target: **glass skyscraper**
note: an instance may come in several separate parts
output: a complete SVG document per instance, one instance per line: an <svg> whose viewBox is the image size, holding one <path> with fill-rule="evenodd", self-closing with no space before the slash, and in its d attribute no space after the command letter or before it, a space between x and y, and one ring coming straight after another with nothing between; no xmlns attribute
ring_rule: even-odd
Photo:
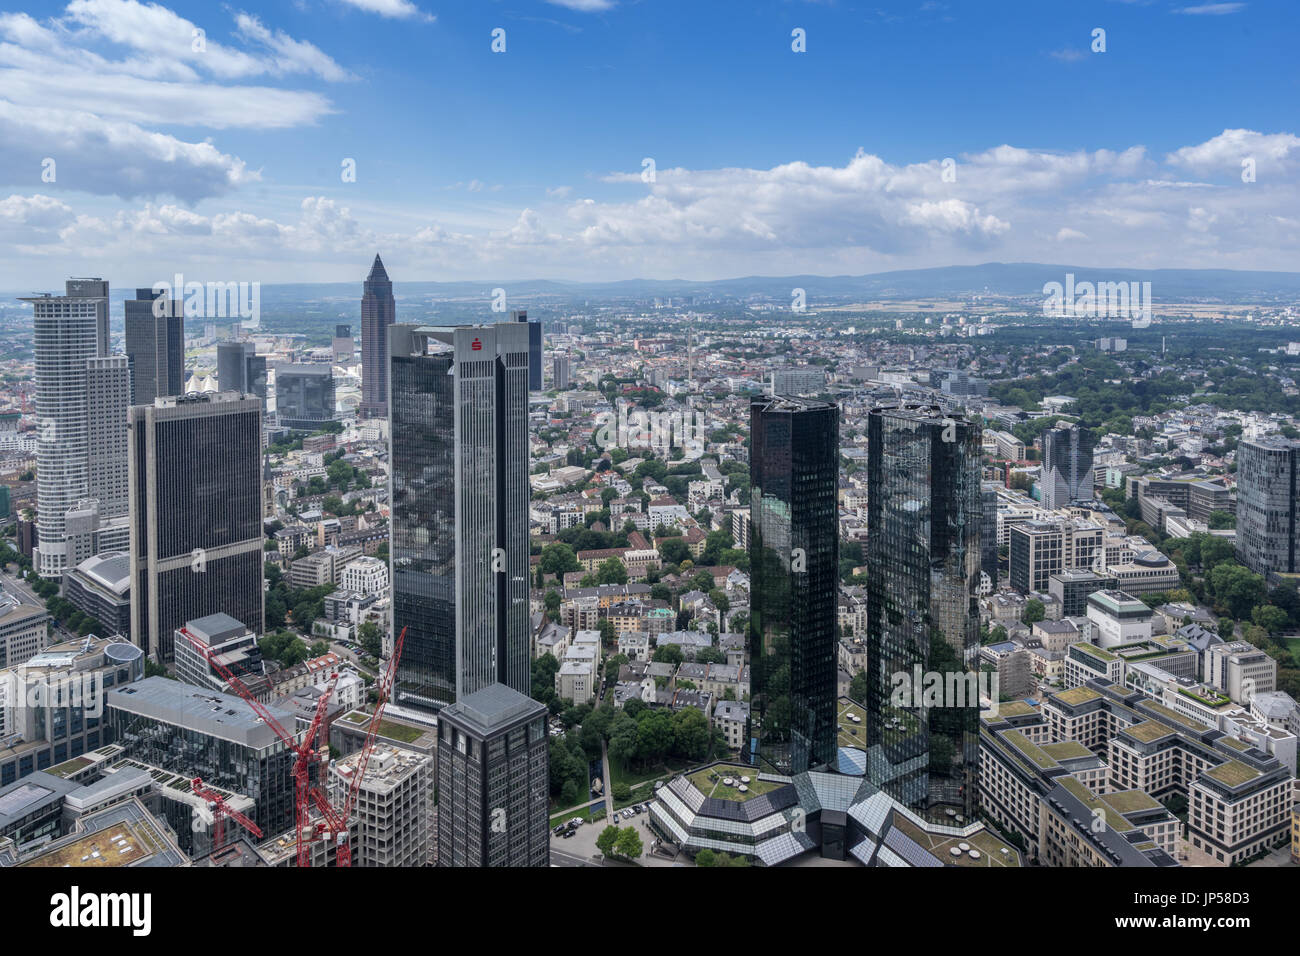
<svg viewBox="0 0 1300 956"><path fill-rule="evenodd" d="M158 301L163 294L151 288L137 288L135 298L124 301L125 350L131 361L134 389L134 404L141 405L151 404L156 397L184 394L185 390L184 371L184 311L182 301L177 299Z"/></svg>
<svg viewBox="0 0 1300 956"><path fill-rule="evenodd" d="M978 800L978 596L981 556L981 429L963 419L946 417L937 406L880 406L870 412L868 438L868 646L867 755L868 777L893 798L934 821L964 824L975 820ZM937 674L943 677L938 699L923 693Z"/></svg>
<svg viewBox="0 0 1300 956"><path fill-rule="evenodd" d="M839 444L838 439L839 410L836 404L777 396L751 403L751 520L750 524L751 606L748 639L752 678L751 725L745 759L761 768L785 774L836 767L837 614L839 546L837 496Z"/></svg>
<svg viewBox="0 0 1300 956"><path fill-rule="evenodd" d="M1237 449L1238 471L1237 529L1235 547L1238 560L1254 572L1265 575L1272 573L1294 574L1300 569L1300 513L1296 507L1300 484L1300 442L1278 436L1270 436L1257 440L1240 442Z"/></svg>
<svg viewBox="0 0 1300 956"><path fill-rule="evenodd" d="M398 703L434 711L498 681L527 696L531 686L530 661L528 509L530 499L528 429L529 327L521 322L451 327L391 326L390 392L391 546L394 634L408 628L394 696Z"/></svg>
<svg viewBox="0 0 1300 956"><path fill-rule="evenodd" d="M1042 502L1045 509L1052 510L1065 507L1076 501L1090 500L1094 497L1093 440L1092 434L1088 429L1075 425L1063 424L1045 431L1042 438L1043 452Z"/></svg>

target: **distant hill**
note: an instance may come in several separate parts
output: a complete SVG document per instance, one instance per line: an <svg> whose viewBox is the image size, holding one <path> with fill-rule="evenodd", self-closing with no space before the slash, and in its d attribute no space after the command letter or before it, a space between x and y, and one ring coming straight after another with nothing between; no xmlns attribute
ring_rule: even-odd
<svg viewBox="0 0 1300 956"><path fill-rule="evenodd" d="M1300 297L1300 273L1228 270L1100 268L1061 264L993 263L967 266L949 266L851 276L751 276L707 281L634 279L589 283L539 279L503 279L445 282L404 280L395 275L394 290L399 299L486 299L496 287L506 288L511 301L547 299L571 302L586 299L642 299L652 297L744 298L755 296L787 301L793 288L804 288L813 302L819 297L880 300L943 296L989 295L1011 297L1039 297L1046 282L1062 282L1070 272L1080 281L1151 282L1154 301L1198 300L1248 302ZM261 290L262 308L313 300L360 300L363 271L359 266L355 282L264 284ZM123 285L112 289L113 302L135 295L133 289ZM33 294L28 289L2 298Z"/></svg>

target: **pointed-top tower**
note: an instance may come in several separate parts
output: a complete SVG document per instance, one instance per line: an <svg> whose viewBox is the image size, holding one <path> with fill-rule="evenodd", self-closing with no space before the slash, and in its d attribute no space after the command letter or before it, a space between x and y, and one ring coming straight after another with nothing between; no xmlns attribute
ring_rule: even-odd
<svg viewBox="0 0 1300 956"><path fill-rule="evenodd" d="M392 283L378 254L376 254L369 274L364 283L361 307L362 331L362 400L357 412L360 418L387 417L387 369L388 353L387 328L395 322L395 302L392 292Z"/></svg>

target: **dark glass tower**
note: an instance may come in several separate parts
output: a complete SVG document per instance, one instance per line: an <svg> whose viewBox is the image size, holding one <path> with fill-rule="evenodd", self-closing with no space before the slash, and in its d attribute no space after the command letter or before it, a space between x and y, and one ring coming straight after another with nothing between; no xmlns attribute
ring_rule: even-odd
<svg viewBox="0 0 1300 956"><path fill-rule="evenodd" d="M173 631L191 620L222 611L260 634L263 628L262 401L230 391L157 399L154 404L129 409L129 462L131 589L131 638L159 662L172 660Z"/></svg>
<svg viewBox="0 0 1300 956"><path fill-rule="evenodd" d="M336 386L330 364L284 363L276 367L276 413L279 424L292 429L313 431L334 420L336 405Z"/></svg>
<svg viewBox="0 0 1300 956"><path fill-rule="evenodd" d="M184 373L184 314L181 300L160 300L162 293L149 288L137 288L135 299L124 301L125 348L131 362L134 387L134 404L141 405L151 404L156 397L184 394L185 390Z"/></svg>
<svg viewBox="0 0 1300 956"><path fill-rule="evenodd" d="M837 498L839 408L835 404L774 396L751 403L751 521L750 525L751 609L748 638L752 677L751 720L747 759L765 769L787 774L836 766L837 616L839 543Z"/></svg>
<svg viewBox="0 0 1300 956"><path fill-rule="evenodd" d="M1277 436L1270 436L1257 440L1240 442L1238 446L1238 497L1235 551L1240 562L1256 573L1267 575L1271 573L1293 574L1300 570L1300 509L1296 506L1300 492L1300 442Z"/></svg>
<svg viewBox="0 0 1300 956"><path fill-rule="evenodd" d="M527 695L530 690L528 483L528 334L526 324L504 324L447 328L396 325L391 328L390 448L391 552L393 592L393 634L409 628L397 677L397 703L435 710L496 682Z"/></svg>
<svg viewBox="0 0 1300 956"><path fill-rule="evenodd" d="M1044 508L1051 510L1065 507L1076 501L1090 500L1094 497L1093 450L1094 441L1090 431L1077 425L1063 425L1045 430L1042 438L1043 448L1043 468L1042 499Z"/></svg>
<svg viewBox="0 0 1300 956"><path fill-rule="evenodd" d="M255 395L263 400L268 397L266 356L257 356L254 344L249 342L224 342L217 345L217 355L218 386L223 391L234 391Z"/></svg>
<svg viewBox="0 0 1300 956"><path fill-rule="evenodd" d="M867 710L868 776L892 797L934 821L966 824L976 819L979 695L970 691L979 669L978 598L982 512L980 472L981 444L979 425L948 417L936 406L883 406L870 412L868 439L868 691ZM929 673L945 675L941 699L932 702L921 695Z"/></svg>
<svg viewBox="0 0 1300 956"><path fill-rule="evenodd" d="M361 307L362 319L362 396L358 411L359 418L381 418L387 416L388 330L395 321L395 302L392 291L392 283L378 254L364 283Z"/></svg>

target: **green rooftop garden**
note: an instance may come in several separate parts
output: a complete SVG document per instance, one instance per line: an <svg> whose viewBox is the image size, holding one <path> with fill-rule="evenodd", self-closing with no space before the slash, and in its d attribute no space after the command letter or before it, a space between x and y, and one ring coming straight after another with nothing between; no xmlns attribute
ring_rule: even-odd
<svg viewBox="0 0 1300 956"><path fill-rule="evenodd" d="M687 775L688 780L707 796L735 802L744 802L755 797L774 791L785 784L774 781L759 780L757 768L726 765L711 766ZM750 782L743 784L739 781L742 776L748 776ZM723 781L730 778L733 784L729 787ZM741 785L746 787L745 793L738 790Z"/></svg>

